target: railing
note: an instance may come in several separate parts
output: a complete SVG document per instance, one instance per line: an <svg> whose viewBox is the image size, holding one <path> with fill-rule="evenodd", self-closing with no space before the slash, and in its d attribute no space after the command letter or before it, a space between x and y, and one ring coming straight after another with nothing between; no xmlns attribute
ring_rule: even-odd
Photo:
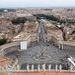
<svg viewBox="0 0 75 75"><path fill-rule="evenodd" d="M59 71L27 71L21 70L23 71L20 70L18 71L8 72L3 72L5 73L7 73L4 75L75 75L75 71L64 71L66 70L62 71L63 70ZM0 75L3 75L3 73L2 71L2 73Z"/></svg>

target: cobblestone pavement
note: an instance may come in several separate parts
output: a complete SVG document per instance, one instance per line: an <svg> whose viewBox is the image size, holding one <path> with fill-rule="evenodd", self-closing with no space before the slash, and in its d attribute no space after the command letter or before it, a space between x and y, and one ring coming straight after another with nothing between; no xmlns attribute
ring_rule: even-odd
<svg viewBox="0 0 75 75"><path fill-rule="evenodd" d="M34 46L32 44L32 47L28 48L25 52L25 50L21 52L20 52L19 56L20 54L19 59L19 64L30 63L61 63L61 60L59 59L63 59L64 56L66 56L66 54L54 46L51 45L53 44L46 45L42 43L39 43Z"/></svg>

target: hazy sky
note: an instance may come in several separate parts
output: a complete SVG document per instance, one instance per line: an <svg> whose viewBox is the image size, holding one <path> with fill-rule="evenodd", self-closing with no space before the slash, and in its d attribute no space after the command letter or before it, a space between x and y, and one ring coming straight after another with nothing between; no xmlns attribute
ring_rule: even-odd
<svg viewBox="0 0 75 75"><path fill-rule="evenodd" d="M6 8L11 7L9 8L14 7L75 7L75 0L0 0L0 8Z"/></svg>

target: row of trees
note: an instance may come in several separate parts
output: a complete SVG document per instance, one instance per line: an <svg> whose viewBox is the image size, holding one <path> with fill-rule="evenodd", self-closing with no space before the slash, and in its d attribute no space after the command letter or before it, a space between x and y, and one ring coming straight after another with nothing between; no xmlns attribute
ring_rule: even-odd
<svg viewBox="0 0 75 75"><path fill-rule="evenodd" d="M35 14L37 15L33 15L37 17L37 19L40 19L42 17L48 20L56 21L60 23L61 24L63 23L66 24L64 23L73 24L75 23L75 20L71 19L63 19L63 20L59 18L54 16L55 15L51 15L39 14Z"/></svg>
<svg viewBox="0 0 75 75"><path fill-rule="evenodd" d="M51 15L39 14L35 14L37 15L33 15L37 17L37 19L40 19L42 17L46 19L54 21L58 21L58 18L54 17L56 16Z"/></svg>

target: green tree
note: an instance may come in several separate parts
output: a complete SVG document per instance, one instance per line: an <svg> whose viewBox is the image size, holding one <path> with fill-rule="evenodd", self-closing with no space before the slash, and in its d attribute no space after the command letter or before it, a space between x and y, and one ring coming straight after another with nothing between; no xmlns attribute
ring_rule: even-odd
<svg viewBox="0 0 75 75"><path fill-rule="evenodd" d="M5 39L0 39L0 45L6 44L7 42L7 40Z"/></svg>
<svg viewBox="0 0 75 75"><path fill-rule="evenodd" d="M12 23L15 24L25 23L27 20L25 17L19 17L17 18L12 20Z"/></svg>

